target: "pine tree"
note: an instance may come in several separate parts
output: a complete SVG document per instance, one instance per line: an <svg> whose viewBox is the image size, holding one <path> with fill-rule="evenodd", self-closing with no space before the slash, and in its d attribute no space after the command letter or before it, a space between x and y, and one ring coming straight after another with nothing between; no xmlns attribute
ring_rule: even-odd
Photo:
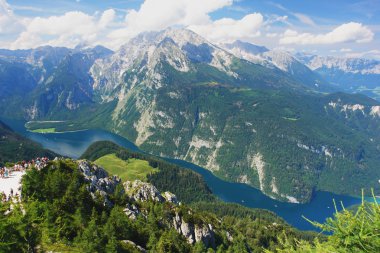
<svg viewBox="0 0 380 253"><path fill-rule="evenodd" d="M118 251L118 243L115 236L112 236L108 241L108 242L105 249L106 251L106 253L117 253Z"/></svg>
<svg viewBox="0 0 380 253"><path fill-rule="evenodd" d="M87 253L99 252L101 248L102 241L101 238L101 234L98 227L97 222L97 216L95 210L93 210L93 215L92 213L91 219L88 225L84 230L80 236L77 243L82 252Z"/></svg>
<svg viewBox="0 0 380 253"><path fill-rule="evenodd" d="M168 231L163 233L157 245L157 252L160 253L183 253L190 252L190 248L188 243L186 242L184 238L179 235L175 230L170 230Z"/></svg>
<svg viewBox="0 0 380 253"><path fill-rule="evenodd" d="M207 252L207 248L206 247L202 242L199 242L195 244L192 250L192 253L202 253Z"/></svg>

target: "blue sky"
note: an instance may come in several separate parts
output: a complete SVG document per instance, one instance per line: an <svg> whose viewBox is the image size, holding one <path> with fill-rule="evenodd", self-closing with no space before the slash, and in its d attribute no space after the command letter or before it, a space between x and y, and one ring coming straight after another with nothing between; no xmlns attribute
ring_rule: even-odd
<svg viewBox="0 0 380 253"><path fill-rule="evenodd" d="M47 44L72 47L79 43L86 43L91 45L100 44L116 49L138 33L148 30L160 30L170 26L186 27L206 37L212 42L219 43L239 39L266 46L291 51L304 51L317 54L356 57L365 57L380 58L380 0L320 0L316 1L306 0L302 1L250 0L110 0L53 0L0 0L0 47L12 49L34 47Z"/></svg>

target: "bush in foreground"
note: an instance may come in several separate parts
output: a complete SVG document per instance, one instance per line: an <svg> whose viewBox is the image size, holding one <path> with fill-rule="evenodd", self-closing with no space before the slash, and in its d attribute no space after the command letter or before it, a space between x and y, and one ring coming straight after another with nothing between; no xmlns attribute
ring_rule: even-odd
<svg viewBox="0 0 380 253"><path fill-rule="evenodd" d="M316 239L313 245L305 241L297 241L295 246L287 240L282 243L285 249L278 249L277 252L286 253L333 253L376 252L380 252L380 207L375 196L373 202L365 202L363 196L363 200L355 212L351 210L345 209L342 204L343 210L340 212L336 211L336 212L333 218L328 218L324 224L314 222L310 222L324 232L331 233L326 242L320 242ZM337 210L335 202L334 203L335 209Z"/></svg>

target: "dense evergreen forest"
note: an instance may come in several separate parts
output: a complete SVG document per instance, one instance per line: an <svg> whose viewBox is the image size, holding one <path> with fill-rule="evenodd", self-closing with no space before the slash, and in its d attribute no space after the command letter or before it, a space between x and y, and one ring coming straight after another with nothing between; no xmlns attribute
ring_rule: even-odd
<svg viewBox="0 0 380 253"><path fill-rule="evenodd" d="M41 145L25 138L11 130L7 125L0 121L0 166L4 165L7 162L14 162L22 160L28 160L33 159L39 156L41 157L44 156L51 158L53 158L57 155L53 152L45 149L43 149Z"/></svg>
<svg viewBox="0 0 380 253"><path fill-rule="evenodd" d="M95 196L88 190L91 183L87 182L78 167L77 161L68 160L51 161L48 166L41 170L35 169L28 171L22 182L22 202L17 204L1 203L0 222L0 252L43 252L47 251L64 252L139 252L137 245L153 252L262 252L263 248L274 250L280 246L280 238L285 239L283 231L287 231L288 237L308 240L309 238L287 225L280 219L271 213L264 211L258 216L253 216L240 210L246 209L236 205L226 206L235 213L241 213L240 218L228 213L221 215L199 208L193 210L188 206L183 204L179 205L167 202L162 203L153 201L136 201L129 197L120 185L108 197L112 205L104 205L104 198L100 194ZM194 225L206 223L213 227L214 243L207 246L201 242L189 244L185 237L177 232L171 225L171 219L172 215L179 215L187 222ZM126 205L136 205L144 214L134 219L129 219L124 210Z"/></svg>
<svg viewBox="0 0 380 253"><path fill-rule="evenodd" d="M129 151L109 142L100 142L91 146L82 157L94 160L111 152L124 160L132 158L147 160L151 166L158 168L158 172L149 175L146 183L141 182L132 188L128 182L124 183L93 163L82 160L61 159L50 161L46 167L40 170L30 169L22 179L22 199L18 202L0 202L0 252L147 252L232 252L355 252L380 252L380 207L376 202L372 203L363 202L356 210L346 209L327 220L325 224L313 224L330 235L300 231L291 227L273 213L268 211L243 207L237 204L230 204L219 201L208 188L201 176L194 172L184 169L153 156ZM176 194L180 202L163 198L169 189ZM186 229L196 234L193 241ZM158 190L152 185L156 184Z"/></svg>
<svg viewBox="0 0 380 253"><path fill-rule="evenodd" d="M198 201L211 201L216 199L201 176L191 170L182 168L174 164L168 162L155 156L144 153L135 152L121 147L111 142L105 141L100 141L91 145L81 157L83 159L87 159L93 161L105 155L113 153L118 157L124 160L127 160L131 158L139 159L148 161L150 166L154 168L159 168L158 172L148 176L148 181L158 188L161 191L168 191L173 193L183 202L188 203Z"/></svg>

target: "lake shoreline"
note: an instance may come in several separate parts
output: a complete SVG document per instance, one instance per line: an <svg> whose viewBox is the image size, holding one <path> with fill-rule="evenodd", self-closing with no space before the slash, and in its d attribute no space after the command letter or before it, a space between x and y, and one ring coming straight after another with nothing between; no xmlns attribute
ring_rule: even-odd
<svg viewBox="0 0 380 253"><path fill-rule="evenodd" d="M76 130L66 131L61 131L57 132L59 131L51 132L37 132L33 130L31 130L27 128L26 129L27 131L32 133L45 134L61 134L70 133L81 132L91 130L89 129ZM39 129L34 129L37 130Z"/></svg>
<svg viewBox="0 0 380 253"><path fill-rule="evenodd" d="M361 198L342 195L319 191L315 192L313 199L309 203L301 204L296 204L283 202L272 199L257 189L245 184L229 182L223 180L215 176L210 171L191 163L185 161L168 158L161 158L184 168L193 170L202 176L212 192L220 199L226 202L239 204L251 208L256 208L265 209L273 212L282 218L289 224L301 230L319 231L303 218L303 216L313 221L322 223L328 218L333 216L335 212L333 201L334 200L338 203L342 202L346 208L361 203ZM108 131L102 130L92 129L75 132L68 132L57 134L43 134L30 132L25 128L24 123L16 120L5 120L3 121L18 133L39 143L44 147L62 155L76 159L80 157L87 148L93 143L97 141L111 141L122 147L139 152L147 153L140 149L133 143L123 137ZM338 210L342 209L338 204Z"/></svg>

